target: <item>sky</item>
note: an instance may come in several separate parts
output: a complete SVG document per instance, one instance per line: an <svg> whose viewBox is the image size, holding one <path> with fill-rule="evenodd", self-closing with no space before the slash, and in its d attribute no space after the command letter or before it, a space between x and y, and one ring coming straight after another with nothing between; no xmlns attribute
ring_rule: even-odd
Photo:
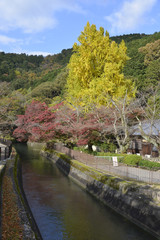
<svg viewBox="0 0 160 240"><path fill-rule="evenodd" d="M59 53L64 49L71 48L75 42L79 43L77 39L89 20L89 24L95 24L97 28L102 27L109 32L109 36L114 36L133 33L139 33L152 34L160 31L160 0L0 0L0 51L14 53L23 53L37 55L45 55L43 56Z"/></svg>

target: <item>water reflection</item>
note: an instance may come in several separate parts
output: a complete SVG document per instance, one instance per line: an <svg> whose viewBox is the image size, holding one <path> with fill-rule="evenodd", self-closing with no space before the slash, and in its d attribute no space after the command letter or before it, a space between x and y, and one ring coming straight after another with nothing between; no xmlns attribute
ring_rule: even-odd
<svg viewBox="0 0 160 240"><path fill-rule="evenodd" d="M21 157L23 165L23 182L28 201L41 233L44 240L136 240L154 240L155 238L151 236L128 221L124 218L120 216L110 209L105 207L75 184L68 179L56 166L49 161L39 156L39 151L32 148L28 148L27 145L17 145L16 147Z"/></svg>

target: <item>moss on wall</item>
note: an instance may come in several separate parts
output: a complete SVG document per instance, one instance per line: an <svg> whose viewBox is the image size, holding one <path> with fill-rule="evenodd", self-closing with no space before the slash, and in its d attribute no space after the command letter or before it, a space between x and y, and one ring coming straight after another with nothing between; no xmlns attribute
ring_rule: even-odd
<svg viewBox="0 0 160 240"><path fill-rule="evenodd" d="M127 181L121 178L111 175L104 173L86 165L76 160L72 159L67 155L66 155L63 153L58 152L52 149L51 150L45 148L42 150L50 155L54 154L55 155L70 165L70 168L73 167L77 169L86 174L94 179L115 189L118 190L122 189L122 190L124 194L128 191L137 191L138 187L141 186L146 185L142 183L136 183L132 181Z"/></svg>
<svg viewBox="0 0 160 240"><path fill-rule="evenodd" d="M160 185L149 185L142 183L134 181L127 181L122 178L108 174L103 172L87 166L76 160L72 159L66 155L62 153L58 152L54 150L44 149L46 151L42 151L42 155L48 158L57 164L58 167L67 175L88 191L92 195L94 196L102 202L130 220L137 225L160 239L160 230L159 226L160 220Z"/></svg>

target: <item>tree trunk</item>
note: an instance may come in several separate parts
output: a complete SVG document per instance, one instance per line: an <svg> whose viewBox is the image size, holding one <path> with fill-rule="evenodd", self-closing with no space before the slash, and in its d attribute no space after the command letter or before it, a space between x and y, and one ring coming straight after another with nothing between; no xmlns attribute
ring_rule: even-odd
<svg viewBox="0 0 160 240"><path fill-rule="evenodd" d="M89 152L92 152L93 151L92 146L92 144L90 143L88 143L88 148Z"/></svg>

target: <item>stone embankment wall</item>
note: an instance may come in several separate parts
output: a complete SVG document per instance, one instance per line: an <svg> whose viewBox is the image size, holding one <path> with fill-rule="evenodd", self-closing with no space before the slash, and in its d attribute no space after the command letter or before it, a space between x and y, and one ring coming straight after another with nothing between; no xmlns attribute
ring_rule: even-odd
<svg viewBox="0 0 160 240"><path fill-rule="evenodd" d="M42 240L42 237L39 230L32 213L27 200L23 187L22 174L22 169L21 162L18 155L16 155L16 157L14 160L14 180L13 180L15 185L18 201L19 202L18 205L24 230L24 238L22 239L26 240L29 239Z"/></svg>
<svg viewBox="0 0 160 240"><path fill-rule="evenodd" d="M14 195L14 209L18 209L19 215L19 225L18 227L22 229L22 238L17 238L20 239L27 240L29 239L42 240L42 238L33 216L29 206L23 189L22 178L21 163L18 156L13 148L10 159L8 159L2 163L0 165L0 239L2 238L3 239L4 234L4 230L7 231L4 226L6 223L4 225L3 217L6 218L3 209L3 203L4 198L3 197L2 192L4 192L3 186L4 184L4 178L6 178L10 180L11 184L11 194ZM9 235L10 233L5 232L5 234ZM9 226L13 224L10 221ZM12 212L11 208L9 211ZM8 206L6 205L5 209ZM12 219L9 220L12 221Z"/></svg>
<svg viewBox="0 0 160 240"><path fill-rule="evenodd" d="M113 163L112 156L96 156L82 152L65 147L62 143L57 143L49 142L45 145L48 149L52 149L59 152L63 153L69 156L70 158L75 159L84 164L90 167L96 168L97 170L102 171L110 172L110 173L118 176L124 179L133 181L139 181L144 182L148 184L160 184L160 171L155 171L151 170L128 166L125 164L118 161L118 165L117 167L113 166Z"/></svg>
<svg viewBox="0 0 160 240"><path fill-rule="evenodd" d="M105 174L83 164L78 161L70 159L67 155L57 152L53 150L49 150L45 149L45 151L42 151L42 155L53 161L63 172L73 180L83 187L87 191L105 204L133 222L159 239L160 239L160 185L148 185L136 182L126 181L115 176Z"/></svg>

